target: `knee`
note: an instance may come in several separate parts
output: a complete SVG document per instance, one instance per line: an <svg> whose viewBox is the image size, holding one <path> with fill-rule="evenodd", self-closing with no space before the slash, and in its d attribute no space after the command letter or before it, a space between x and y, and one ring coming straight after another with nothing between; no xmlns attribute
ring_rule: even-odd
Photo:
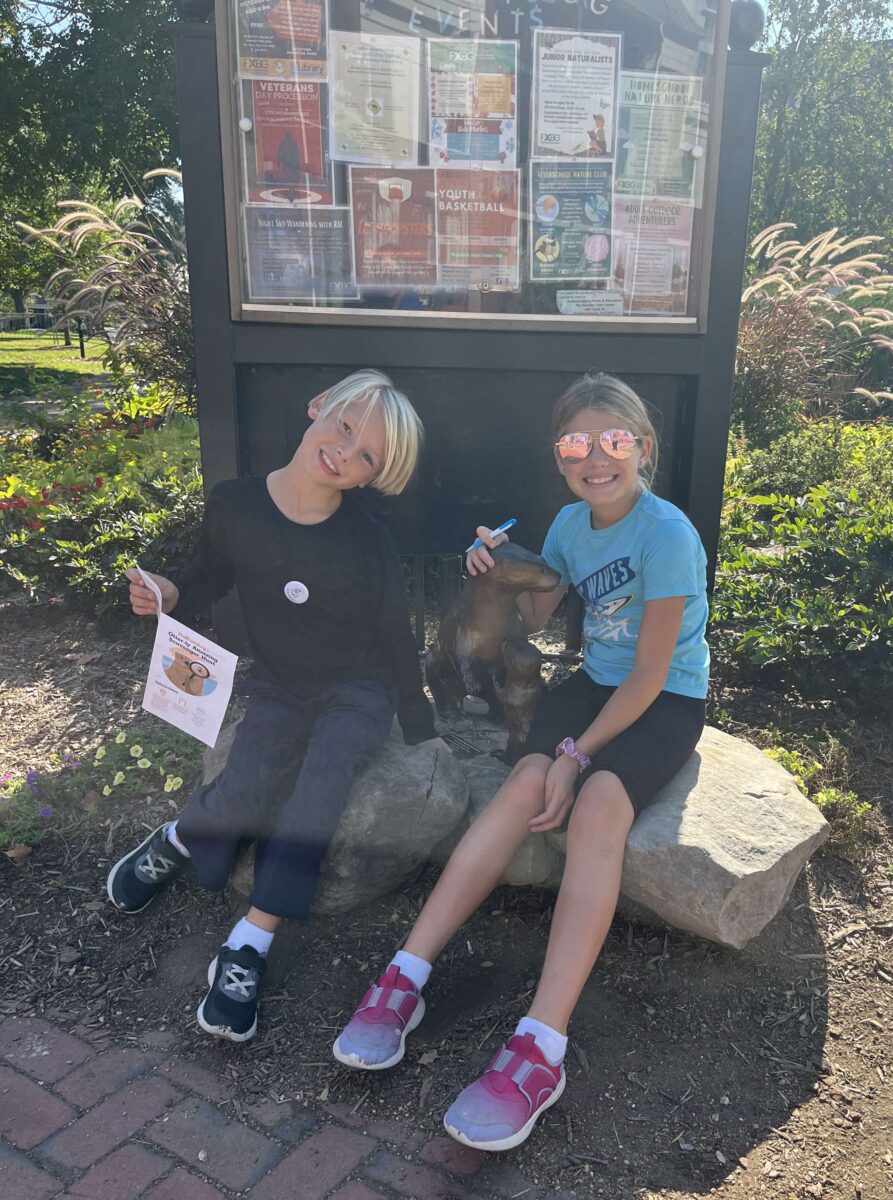
<svg viewBox="0 0 893 1200"><path fill-rule="evenodd" d="M635 814L626 790L618 777L610 771L598 771L583 786L576 800L569 822L569 832L573 832L574 836L596 841L625 840L634 820Z"/></svg>
<svg viewBox="0 0 893 1200"><path fill-rule="evenodd" d="M521 759L513 769L500 791L499 800L510 808L534 815L541 811L543 805L545 780L551 762L543 755L529 755Z"/></svg>

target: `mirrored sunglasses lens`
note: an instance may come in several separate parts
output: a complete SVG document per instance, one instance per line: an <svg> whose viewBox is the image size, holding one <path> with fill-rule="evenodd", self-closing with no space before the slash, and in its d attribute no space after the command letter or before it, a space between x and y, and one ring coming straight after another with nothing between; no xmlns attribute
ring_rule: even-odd
<svg viewBox="0 0 893 1200"><path fill-rule="evenodd" d="M592 436L587 433L566 434L559 440L558 447L560 456L565 459L585 459L592 449L593 441Z"/></svg>
<svg viewBox="0 0 893 1200"><path fill-rule="evenodd" d="M636 444L636 437L629 431L617 429L603 430L599 438L600 445L606 454L618 459L627 458L632 454Z"/></svg>

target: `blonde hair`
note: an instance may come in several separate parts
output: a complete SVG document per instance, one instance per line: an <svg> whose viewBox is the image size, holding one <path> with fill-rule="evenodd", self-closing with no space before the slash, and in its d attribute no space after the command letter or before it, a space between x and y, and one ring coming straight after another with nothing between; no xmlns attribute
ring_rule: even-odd
<svg viewBox="0 0 893 1200"><path fill-rule="evenodd" d="M364 425L373 409L381 412L385 428L385 447L382 465L371 485L384 494L395 495L403 491L416 468L424 436L422 423L407 397L396 388L389 377L374 369L363 369L352 374L334 385L320 397L318 417L325 418L331 415L340 416L351 405L365 403L367 407L363 417Z"/></svg>
<svg viewBox="0 0 893 1200"><path fill-rule="evenodd" d="M632 388L618 378L605 373L588 373L571 384L554 405L551 428L553 442L557 442L577 414L586 410L609 411L622 418L634 436L651 439L652 447L648 458L640 464L639 477L642 488L649 490L658 465L658 440L653 421L645 404Z"/></svg>

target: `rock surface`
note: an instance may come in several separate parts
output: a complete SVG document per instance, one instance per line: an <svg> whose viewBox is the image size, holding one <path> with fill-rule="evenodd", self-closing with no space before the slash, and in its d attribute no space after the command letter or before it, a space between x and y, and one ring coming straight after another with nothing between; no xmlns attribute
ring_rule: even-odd
<svg viewBox="0 0 893 1200"><path fill-rule="evenodd" d="M653 912L664 922L738 950L759 933L784 906L807 859L828 835L828 826L818 809L800 792L792 775L755 747L709 726L704 732L693 757L636 822L629 836L621 886L622 894ZM567 834L554 832L546 835L556 848L565 850Z"/></svg>
<svg viewBox="0 0 893 1200"><path fill-rule="evenodd" d="M406 746L394 731L375 760L356 781L324 863L313 911L324 914L345 912L402 887L414 879L431 857L433 848L464 818L470 791L460 763L449 751ZM208 782L222 770L235 732L235 723L222 731L215 748L205 754L203 781ZM253 850L239 860L232 881L234 888L246 894L250 891L253 869Z"/></svg>
<svg viewBox="0 0 893 1200"><path fill-rule="evenodd" d="M444 864L470 824L486 807L512 769L498 758L481 754L463 763L469 781L470 801L465 819L434 849L433 858L436 863ZM518 850L500 882L511 886L544 886L557 887L563 868L563 851L557 848L541 835L530 835Z"/></svg>

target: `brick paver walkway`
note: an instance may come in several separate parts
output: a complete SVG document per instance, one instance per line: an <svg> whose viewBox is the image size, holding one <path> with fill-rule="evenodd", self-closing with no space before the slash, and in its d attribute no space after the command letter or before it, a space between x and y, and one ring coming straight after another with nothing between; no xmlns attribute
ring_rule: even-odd
<svg viewBox="0 0 893 1200"><path fill-rule="evenodd" d="M44 1019L11 1017L0 1023L0 1196L7 1200L47 1200L51 1197L82 1200L222 1200L238 1196L256 1200L420 1200L562 1200L570 1194L533 1187L519 1172L511 1156L488 1156L461 1146L446 1136L430 1138L399 1124L366 1123L346 1105L331 1104L319 1115L270 1102L246 1107L229 1100L226 1080L172 1052L161 1034L150 1034L139 1044L93 1046L90 1041Z"/></svg>

